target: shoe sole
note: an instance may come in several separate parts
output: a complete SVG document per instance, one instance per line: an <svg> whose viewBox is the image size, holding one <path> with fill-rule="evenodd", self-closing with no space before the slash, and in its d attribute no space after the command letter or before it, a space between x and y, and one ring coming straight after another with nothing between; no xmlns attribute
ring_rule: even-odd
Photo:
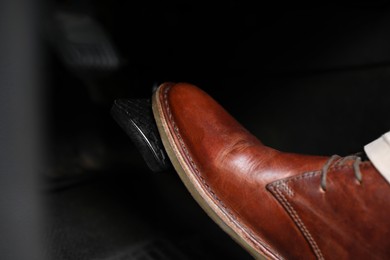
<svg viewBox="0 0 390 260"><path fill-rule="evenodd" d="M261 253L251 245L251 241L239 235L240 234L246 233L230 220L219 206L214 201L210 199L210 195L204 190L199 182L194 176L196 176L184 158L179 145L175 141L174 137L171 132L168 125L167 118L164 113L159 96L160 96L161 87L156 90L153 96L152 103L152 107L154 116L163 144L172 164L174 167L180 178L192 196L213 221L217 223L223 230L256 259L262 259L273 258L272 253L268 254L264 252ZM244 237L248 237L247 233Z"/></svg>

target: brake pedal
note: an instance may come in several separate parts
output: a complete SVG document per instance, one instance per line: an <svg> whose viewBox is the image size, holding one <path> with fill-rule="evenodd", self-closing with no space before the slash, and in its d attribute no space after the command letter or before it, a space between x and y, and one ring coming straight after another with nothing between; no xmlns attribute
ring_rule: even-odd
<svg viewBox="0 0 390 260"><path fill-rule="evenodd" d="M152 112L151 100L147 99L119 99L114 101L111 111L112 116L130 138L142 156L149 168L154 172L162 172L172 167L172 166L163 146Z"/></svg>

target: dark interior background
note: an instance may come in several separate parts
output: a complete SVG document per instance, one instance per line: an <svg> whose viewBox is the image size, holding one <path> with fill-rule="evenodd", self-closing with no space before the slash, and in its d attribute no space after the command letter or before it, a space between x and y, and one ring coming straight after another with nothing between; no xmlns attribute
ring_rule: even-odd
<svg viewBox="0 0 390 260"><path fill-rule="evenodd" d="M11 172L4 168L2 186L6 203L2 207L3 237L1 251L4 259L80 259L250 259L249 255L216 226L193 200L173 170L160 173L151 172L131 141L110 116L110 108L116 98L150 98L154 87L165 81L193 83L210 94L265 144L283 151L325 155L347 155L362 151L364 145L390 129L389 111L390 81L390 1L358 1L353 4L320 2L310 6L273 4L231 0L216 4L209 1L68 1L62 0L22 9L26 13L35 16L22 22L22 32L33 23L36 35L27 36L26 43L35 42L40 51L31 50L36 56L27 62L24 74L40 65L34 87L19 83L37 91L39 95L14 94L33 99L40 109L34 116L39 122L39 133L30 137L40 137L38 144L20 143L19 149L41 154L35 171L24 169L15 160L14 175L7 179ZM14 219L11 211L25 209L27 204L32 208ZM14 105L17 111L25 111L29 106ZM13 147L13 139L8 139L4 147ZM12 80L19 80L20 74L9 74ZM15 55L22 64L26 56ZM15 46L11 48L14 53L24 48ZM12 52L8 52L8 60L15 60ZM13 122L11 114L6 114L7 122ZM16 154L21 161L26 160L23 154ZM18 113L18 119L24 120L26 116ZM16 38L9 37L10 47ZM28 172L34 176L24 180ZM25 225L30 229L16 228ZM14 30L5 30L11 35Z"/></svg>

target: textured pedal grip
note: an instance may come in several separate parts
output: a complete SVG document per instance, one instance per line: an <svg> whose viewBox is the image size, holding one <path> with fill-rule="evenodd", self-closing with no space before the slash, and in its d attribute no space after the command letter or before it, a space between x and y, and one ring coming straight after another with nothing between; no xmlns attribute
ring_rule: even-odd
<svg viewBox="0 0 390 260"><path fill-rule="evenodd" d="M114 101L111 111L112 116L130 138L141 154L149 168L154 172L159 172L164 171L172 167L164 148L152 113L151 101L148 99L119 99Z"/></svg>

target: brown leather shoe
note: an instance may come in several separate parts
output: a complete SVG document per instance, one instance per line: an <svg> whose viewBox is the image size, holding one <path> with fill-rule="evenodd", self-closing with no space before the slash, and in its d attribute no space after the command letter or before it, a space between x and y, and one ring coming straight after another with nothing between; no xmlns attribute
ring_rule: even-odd
<svg viewBox="0 0 390 260"><path fill-rule="evenodd" d="M361 162L357 156L339 157L322 157L283 153L265 146L245 129L215 101L203 91L194 86L182 83L178 84L167 83L160 86L153 96L153 110L164 145L175 168L191 194L216 223L256 258L286 259L390 259L390 186L370 162Z"/></svg>

